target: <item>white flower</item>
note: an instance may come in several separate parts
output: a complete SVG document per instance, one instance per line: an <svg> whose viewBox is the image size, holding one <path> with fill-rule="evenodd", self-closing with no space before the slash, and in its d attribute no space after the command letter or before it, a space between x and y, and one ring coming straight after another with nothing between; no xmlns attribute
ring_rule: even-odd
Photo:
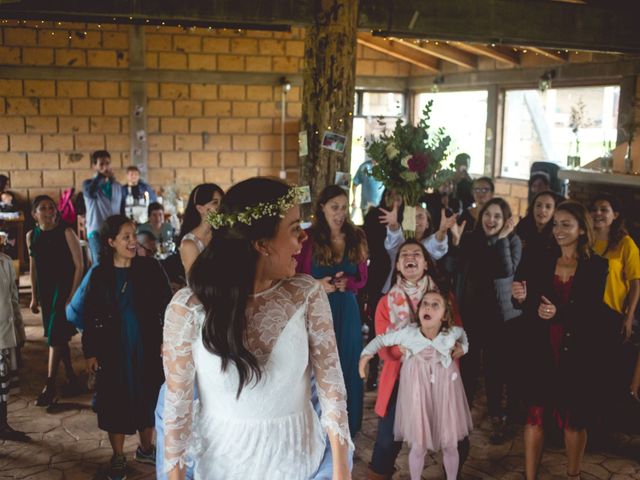
<svg viewBox="0 0 640 480"><path fill-rule="evenodd" d="M408 168L408 162L412 157L412 155L406 155L406 156L402 158L401 163L403 167Z"/></svg>
<svg viewBox="0 0 640 480"><path fill-rule="evenodd" d="M385 149L388 158L392 160L393 159L399 154L399 152L396 147L394 143L391 143L387 145L386 150Z"/></svg>

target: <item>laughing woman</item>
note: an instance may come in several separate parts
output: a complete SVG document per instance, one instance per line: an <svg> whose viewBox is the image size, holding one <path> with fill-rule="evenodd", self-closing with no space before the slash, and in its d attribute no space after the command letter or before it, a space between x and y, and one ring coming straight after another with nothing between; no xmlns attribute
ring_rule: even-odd
<svg viewBox="0 0 640 480"><path fill-rule="evenodd" d="M327 187L320 193L315 210L315 221L308 233L310 238L303 245L298 266L300 272L307 273L320 280L324 291L328 294L341 364L347 392L347 408L351 435L355 436L361 427L363 403L363 384L358 372L359 357L362 350L362 339L360 314L356 296L357 291L365 285L367 280L367 244L363 232L351 224L349 217L348 193L336 184Z"/></svg>
<svg viewBox="0 0 640 480"><path fill-rule="evenodd" d="M488 412L492 422L491 442L497 444L503 441L506 419L505 411L501 405L505 380L505 323L521 314L512 306L511 291L513 277L521 257L521 244L518 236L513 233L514 223L509 205L502 198L493 198L486 202L479 213L478 222L474 230L460 240L462 228L454 228L452 242L455 247L456 268L461 274L458 286L460 307L464 327L469 336L470 350L462 359L462 375L470 405L475 395L481 364L484 372Z"/></svg>
<svg viewBox="0 0 640 480"><path fill-rule="evenodd" d="M113 453L109 475L110 480L122 480L126 478L126 459L123 453L125 435L139 433L140 445L135 454L136 462L155 464L155 448L152 444L154 428L154 409L163 378L161 355L163 315L171 297L171 292L167 277L158 261L150 257L136 257L137 244L134 224L126 216L116 215L106 219L99 232L102 244L100 262L89 274L84 307L84 328L82 342L88 370L97 373L96 390L96 406L99 428L108 432Z"/></svg>

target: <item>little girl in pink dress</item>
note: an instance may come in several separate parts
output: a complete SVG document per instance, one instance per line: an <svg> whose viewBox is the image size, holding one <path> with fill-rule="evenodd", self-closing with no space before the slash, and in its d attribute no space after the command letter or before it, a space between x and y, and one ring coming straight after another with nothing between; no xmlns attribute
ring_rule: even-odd
<svg viewBox="0 0 640 480"><path fill-rule="evenodd" d="M442 451L447 480L455 480L459 463L457 442L468 436L472 428L472 420L457 364L453 361L468 352L468 340L463 328L453 326L451 305L441 293L436 291L427 291L419 305L416 322L402 329L378 336L367 345L362 353L359 368L361 377L365 378L365 368L368 362L380 348L397 345L404 349L404 357L400 377L397 408L394 426L395 439L405 441L410 445L409 466L412 480L420 480L427 451Z"/></svg>

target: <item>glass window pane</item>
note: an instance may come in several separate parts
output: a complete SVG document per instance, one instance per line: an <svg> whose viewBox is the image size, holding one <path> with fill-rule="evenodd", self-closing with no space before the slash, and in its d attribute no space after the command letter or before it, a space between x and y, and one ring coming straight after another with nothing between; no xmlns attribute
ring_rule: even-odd
<svg viewBox="0 0 640 480"><path fill-rule="evenodd" d="M404 96L402 93L392 92L363 92L362 99L362 116L401 116L404 112Z"/></svg>
<svg viewBox="0 0 640 480"><path fill-rule="evenodd" d="M430 125L437 128L444 127L452 141L449 150L450 158L452 162L456 155L463 152L469 154L471 158L469 173L476 175L484 174L486 121L487 113L487 98L488 94L486 90L474 91L423 93L416 96L416 118L420 118L422 111L429 100L433 100Z"/></svg>
<svg viewBox="0 0 640 480"><path fill-rule="evenodd" d="M601 156L609 143L615 145L617 129L619 86L593 86L551 89L542 92L536 89L506 91L505 99L501 176L525 179L529 178L530 166L534 161L550 161L566 168L568 156L580 157L580 165L585 166Z"/></svg>

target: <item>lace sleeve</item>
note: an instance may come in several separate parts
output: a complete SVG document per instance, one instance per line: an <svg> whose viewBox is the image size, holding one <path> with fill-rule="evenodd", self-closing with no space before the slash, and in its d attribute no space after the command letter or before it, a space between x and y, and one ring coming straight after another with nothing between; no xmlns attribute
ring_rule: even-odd
<svg viewBox="0 0 640 480"><path fill-rule="evenodd" d="M320 406L322 411L321 422L326 431L333 433L343 442L348 442L349 446L353 448L349 430L346 403L346 391L338 354L331 312L327 296L317 282L308 296L307 321L311 362L313 367L317 383Z"/></svg>
<svg viewBox="0 0 640 480"><path fill-rule="evenodd" d="M165 316L163 354L163 361L166 380L166 391L163 415L165 436L164 455L164 471L168 473L177 466L184 467L189 463L187 459L187 452L192 440L192 421L194 398L195 367L192 355L192 346L197 337L199 331L199 325L193 311L178 299L183 292L179 292L168 307Z"/></svg>

